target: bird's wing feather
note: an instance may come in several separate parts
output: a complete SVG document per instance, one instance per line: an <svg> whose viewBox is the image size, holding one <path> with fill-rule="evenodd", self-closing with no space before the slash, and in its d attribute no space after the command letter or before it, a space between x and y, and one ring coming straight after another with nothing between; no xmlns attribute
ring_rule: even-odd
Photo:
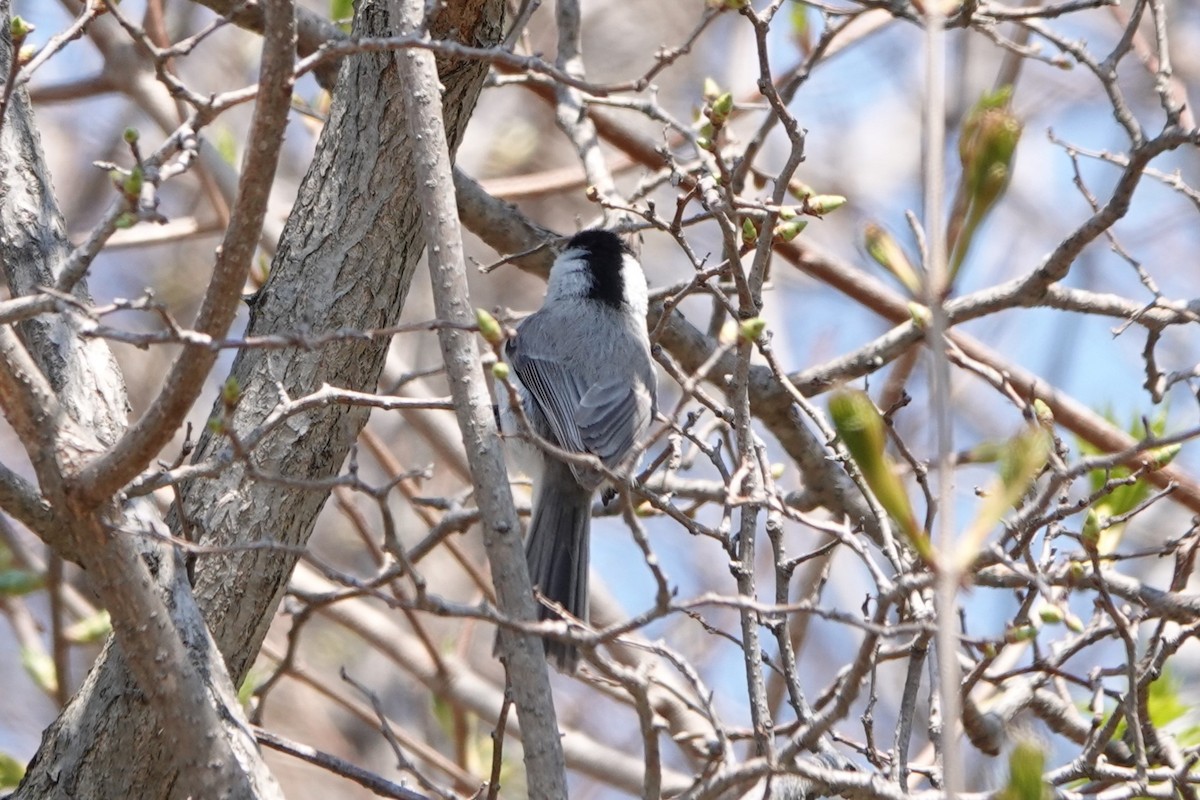
<svg viewBox="0 0 1200 800"><path fill-rule="evenodd" d="M631 369L629 364L582 363L562 350L560 339L547 335L545 311L527 318L506 347L507 360L546 420L558 446L574 452L593 454L610 468L617 468L651 423L655 401L654 375L647 363L645 370ZM589 484L596 476L586 476Z"/></svg>
<svg viewBox="0 0 1200 800"><path fill-rule="evenodd" d="M645 386L627 381L593 384L582 397L575 418L581 438L588 451L596 455L609 467L615 467L633 447L650 422L650 411L653 401Z"/></svg>
<svg viewBox="0 0 1200 800"><path fill-rule="evenodd" d="M525 353L519 346L510 346L507 351L510 362L519 379L529 392L549 424L557 440L556 444L564 449L581 453L588 452L575 421L575 417L583 391L572 371L563 363L554 359Z"/></svg>

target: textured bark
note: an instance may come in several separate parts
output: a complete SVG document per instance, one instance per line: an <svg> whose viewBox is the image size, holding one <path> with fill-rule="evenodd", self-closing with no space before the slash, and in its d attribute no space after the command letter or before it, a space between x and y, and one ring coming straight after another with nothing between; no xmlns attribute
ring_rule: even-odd
<svg viewBox="0 0 1200 800"><path fill-rule="evenodd" d="M120 529L167 531L151 502L142 499L112 512L78 509L66 500L63 481L74 467L117 440L123 431L128 410L124 382L105 342L80 338L70 315L48 315L28 321L19 326L20 342L6 330L4 408L21 431L20 419L38 419L45 442L21 432L37 469L41 492L53 516L49 524L35 528L59 554L80 559L90 583L112 615L115 634L105 650L113 678L95 696L90 723L81 718L82 705L71 706L45 735L43 748L15 797L55 798L128 796L129 773L185 774L192 791L216 797L279 797L278 789L258 754L256 743L244 725L235 692L173 552L148 538L112 536L100 521L111 513ZM43 285L53 285L70 249L25 92L19 90L11 97L0 133L0 254L8 286L15 295L30 295ZM0 74L7 74L13 48L7 35L0 35ZM0 0L0 31L9 31L9 2ZM151 730L164 746L152 750L141 746ZM81 300L89 299L82 281L74 291ZM120 752L122 758L98 758Z"/></svg>
<svg viewBox="0 0 1200 800"><path fill-rule="evenodd" d="M55 284L54 265L62 263L70 251L64 221L57 204L26 92L14 92L0 129L0 260L13 297L33 294L39 287ZM41 316L19 324L18 330L23 342L54 389L63 410L84 429L90 431L103 446L111 445L124 428L128 407L125 386L108 345L102 340L81 338L73 333L69 320L58 316ZM12 43L8 33L10 0L0 0L0 20L5 28L0 40L0 74L7 75L12 56ZM85 282L80 282L73 293L83 301L90 300Z"/></svg>
<svg viewBox="0 0 1200 800"><path fill-rule="evenodd" d="M331 114L283 235L268 284L253 303L250 333L377 328L396 322L422 249L408 143L400 116L401 96L393 54L383 53L345 58ZM108 646L63 715L44 735L42 746L16 797L186 797L192 788L177 783L168 740L159 737L144 700L132 687L116 647ZM235 683L242 679L255 658L296 559L280 551L256 550L200 559L194 591ZM193 528L209 546L271 540L292 546L305 545L327 493L249 481L241 467L233 464L220 478L185 487L185 511ZM327 383L359 390L375 389L389 343L381 340L349 342L317 351L247 351L240 354L232 370L244 392L233 424L238 431L254 427L276 403L280 386L296 397ZM367 418L367 411L337 406L291 420L255 453L261 469L303 479L336 474ZM482 86L486 64L446 60L439 61L450 146L457 147ZM499 38L502 4L496 0L456 0L438 12L433 34L447 37L451 31L468 44L491 45ZM386 2L361 1L356 16L356 33L375 37L389 34ZM205 437L195 457L202 460L224 449L223 440Z"/></svg>
<svg viewBox="0 0 1200 800"><path fill-rule="evenodd" d="M285 230L266 286L253 302L250 335L295 330L373 329L393 325L398 318L424 244L420 234L419 207L413 192L411 154L402 116L402 91L392 53L359 55L345 60L329 119ZM185 488L185 511L205 544L218 546L270 540L303 547L328 493L245 480L243 466L235 465L218 480L195 483ZM245 674L256 655L287 582L296 556L257 548L205 560L197 575L196 591L212 631L236 680ZM276 404L280 385L294 398L327 384L359 390L375 390L389 342L353 340L315 351L249 350L240 353L232 370L244 392L235 416L235 429L244 431L257 425ZM299 478L322 478L337 473L369 414L369 409L339 406L295 417L255 451L255 461L262 470ZM486 64L445 60L438 65L445 90L445 121L452 148L457 147L486 75ZM468 44L494 44L500 32L501 4L495 0L460 0L437 14L434 36L445 36L450 30L473 31ZM387 2L361 2L355 21L357 35L389 36ZM224 447L224 441L205 436L196 459L209 457Z"/></svg>

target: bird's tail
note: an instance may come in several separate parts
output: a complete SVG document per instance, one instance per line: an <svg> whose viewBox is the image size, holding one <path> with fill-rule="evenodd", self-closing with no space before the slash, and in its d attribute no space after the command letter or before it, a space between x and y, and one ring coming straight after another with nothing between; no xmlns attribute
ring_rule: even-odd
<svg viewBox="0 0 1200 800"><path fill-rule="evenodd" d="M590 525L592 492L579 485L568 465L548 460L538 487L526 544L526 559L532 583L547 599L561 606L571 615L586 622L588 616L589 529ZM576 648L547 638L545 645L547 657L554 661L560 670L569 673L576 669L580 657ZM542 605L539 619L555 618L556 614Z"/></svg>

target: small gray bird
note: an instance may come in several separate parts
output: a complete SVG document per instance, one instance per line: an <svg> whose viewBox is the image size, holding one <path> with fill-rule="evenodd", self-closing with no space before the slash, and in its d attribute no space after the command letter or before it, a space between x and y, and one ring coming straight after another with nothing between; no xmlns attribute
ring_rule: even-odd
<svg viewBox="0 0 1200 800"><path fill-rule="evenodd" d="M574 236L553 264L542 308L524 320L504 349L524 412L532 431L564 451L593 455L611 471L632 467L634 445L645 434L656 412L656 381L646 328L647 286L641 266L619 236L606 230L586 230ZM598 470L558 460L529 439L520 437L521 425L503 385L497 391L501 427L516 465L531 478L534 488L533 509L525 548L531 581L547 599L562 606L570 614L586 622L588 615L589 531L592 499L604 480ZM576 648L547 639L545 651L562 672L573 673L580 659ZM543 606L540 619L554 618L553 612Z"/></svg>

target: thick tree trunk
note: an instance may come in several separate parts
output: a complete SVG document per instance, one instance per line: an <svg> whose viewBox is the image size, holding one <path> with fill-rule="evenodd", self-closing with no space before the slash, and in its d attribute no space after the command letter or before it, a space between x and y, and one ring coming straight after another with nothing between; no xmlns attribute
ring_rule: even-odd
<svg viewBox="0 0 1200 800"><path fill-rule="evenodd" d="M349 57L343 65L330 116L286 227L266 286L253 302L249 335L288 331L370 330L395 325L424 246L412 179L411 150L403 123L403 107L394 54L386 52ZM184 489L185 510L192 527L209 547L273 540L293 548L304 546L328 493L245 479L243 465L235 464L218 480L193 482ZM213 633L236 680L244 676L257 653L295 561L295 554L265 549L246 549L204 560L197 573L196 592ZM277 404L280 386L294 399L326 385L369 391L375 390L390 342L383 339L354 339L315 350L252 349L240 352L232 372L244 392L235 413L235 429L243 433L256 427ZM336 474L370 414L368 409L338 405L294 417L255 450L254 461L261 471L298 478L323 478ZM445 95L445 121L452 149L458 146L482 86L488 65L480 62L444 61L439 64ZM499 40L502 4L494 0L457 0L436 15L434 36L447 36L449 31L472 31L463 41L486 46ZM354 32L362 36L390 35L386 1L360 2ZM213 456L226 447L223 439L206 434L196 453L197 461Z"/></svg>
<svg viewBox="0 0 1200 800"><path fill-rule="evenodd" d="M268 284L253 303L250 333L380 328L396 322L422 249L417 205L411 184L410 150L404 130L394 56L387 52L345 58L331 114L281 240ZM114 647L108 646L66 711L44 735L42 746L14 798L119 797L187 797L193 788L178 784L169 742L156 737L154 722ZM200 558L196 572L196 596L235 683L242 679L257 654L296 558L280 550L256 549ZM249 480L242 465L232 464L220 477L186 486L184 509L191 527L206 545L232 545L271 540L294 548L305 545L327 493ZM276 404L280 385L295 398L327 383L357 390L375 389L389 342L352 340L320 350L251 350L240 353L232 371L243 391L233 425L240 433L254 428ZM336 474L367 418L366 410L334 406L290 420L254 452L259 469L299 478L319 478ZM503 4L497 0L451 0L436 16L433 34L477 45L495 44L499 36ZM480 62L442 60L438 65L445 92L445 123L452 148L458 145L488 69ZM385 0L360 0L355 25L360 36L387 36L390 32ZM219 454L226 444L220 437L207 437L197 450L198 461Z"/></svg>

